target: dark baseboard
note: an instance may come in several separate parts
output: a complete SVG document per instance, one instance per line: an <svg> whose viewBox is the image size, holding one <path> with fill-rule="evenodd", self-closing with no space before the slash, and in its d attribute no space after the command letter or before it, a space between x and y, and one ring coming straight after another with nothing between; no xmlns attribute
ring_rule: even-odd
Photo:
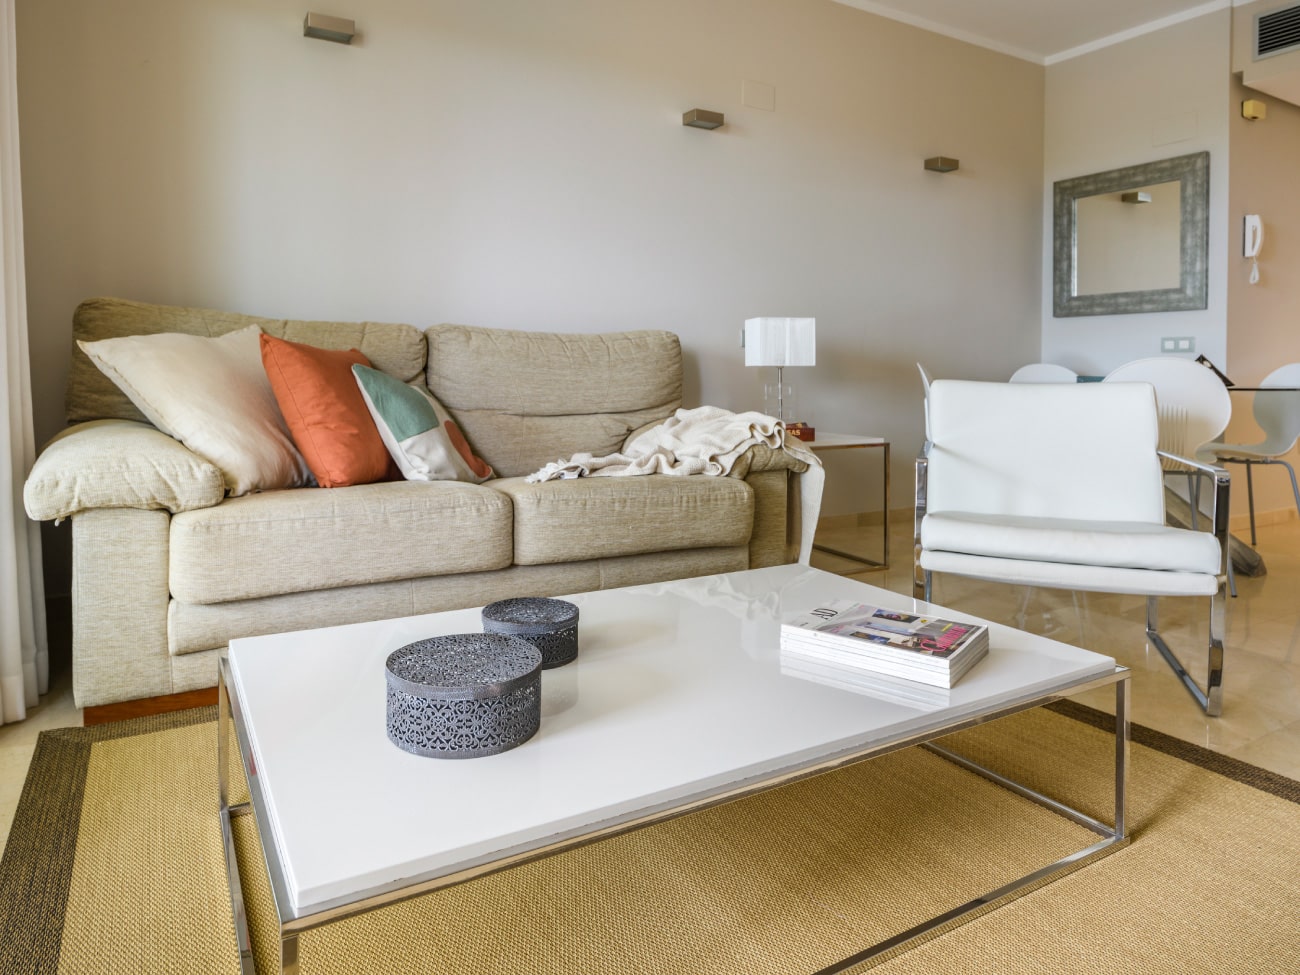
<svg viewBox="0 0 1300 975"><path fill-rule="evenodd" d="M110 722L150 716L188 709L216 705L218 700L218 691L216 687L84 708L82 721L86 727Z"/></svg>

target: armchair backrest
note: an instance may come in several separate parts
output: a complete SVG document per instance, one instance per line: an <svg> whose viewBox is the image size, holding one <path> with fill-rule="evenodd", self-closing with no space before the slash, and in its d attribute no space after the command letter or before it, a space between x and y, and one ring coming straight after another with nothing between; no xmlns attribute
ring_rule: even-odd
<svg viewBox="0 0 1300 975"><path fill-rule="evenodd" d="M1153 387L1145 383L1020 384L938 380L931 385L928 401L931 448L928 470L927 510L1092 520L1136 521L1160 524L1164 522L1163 472L1156 450L1158 431Z"/></svg>

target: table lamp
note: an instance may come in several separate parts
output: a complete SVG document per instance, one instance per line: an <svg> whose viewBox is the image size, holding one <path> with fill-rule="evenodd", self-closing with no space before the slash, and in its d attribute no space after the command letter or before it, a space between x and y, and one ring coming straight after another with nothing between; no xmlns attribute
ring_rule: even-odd
<svg viewBox="0 0 1300 975"><path fill-rule="evenodd" d="M783 368L789 366L815 366L815 318L766 317L746 320L743 333L746 366L775 366L777 371L776 384L769 383L764 385L764 408L767 413L785 422L788 429L797 436L803 436L799 431L805 426L796 421L797 404L793 387L784 383Z"/></svg>

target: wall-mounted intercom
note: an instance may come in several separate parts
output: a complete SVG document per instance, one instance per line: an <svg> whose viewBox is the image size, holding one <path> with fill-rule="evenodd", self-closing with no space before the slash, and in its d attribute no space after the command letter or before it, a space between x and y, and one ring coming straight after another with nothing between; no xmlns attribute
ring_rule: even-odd
<svg viewBox="0 0 1300 975"><path fill-rule="evenodd" d="M1252 260L1252 266L1249 283L1256 284L1259 280L1258 256L1262 247L1264 236L1264 229L1261 217L1256 214L1247 214L1244 218L1243 243L1243 256Z"/></svg>

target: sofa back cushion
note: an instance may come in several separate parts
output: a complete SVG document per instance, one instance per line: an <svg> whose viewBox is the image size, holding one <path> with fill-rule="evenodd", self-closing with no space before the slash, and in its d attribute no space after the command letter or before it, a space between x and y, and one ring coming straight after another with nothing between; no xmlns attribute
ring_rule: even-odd
<svg viewBox="0 0 1300 975"><path fill-rule="evenodd" d="M630 431L669 418L682 403L682 352L676 335L663 331L581 334L503 330L445 324L428 328L427 386L450 412L473 447L501 477L518 476L535 471L547 463L583 450L599 457L619 450Z"/></svg>
<svg viewBox="0 0 1300 975"><path fill-rule="evenodd" d="M159 305L113 298L92 298L80 304L73 316L74 339L66 401L68 423L105 418L144 420L144 416L118 388L88 359L75 342L169 332L215 337L256 324L269 335L322 348L360 350L373 366L407 383L420 377L424 371L426 346L422 333L412 326L402 324L318 322L269 319L213 310Z"/></svg>

